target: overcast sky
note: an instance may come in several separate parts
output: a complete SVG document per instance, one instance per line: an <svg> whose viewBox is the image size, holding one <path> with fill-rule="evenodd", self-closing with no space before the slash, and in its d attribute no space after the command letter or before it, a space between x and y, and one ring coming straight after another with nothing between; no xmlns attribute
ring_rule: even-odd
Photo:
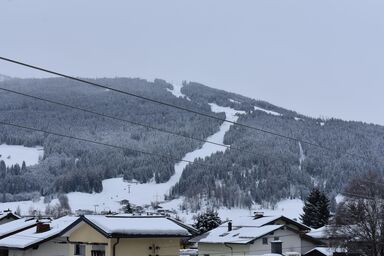
<svg viewBox="0 0 384 256"><path fill-rule="evenodd" d="M222 0L170 0L136 1L120 0L108 1L86 0L0 0L0 55L77 76L94 77L107 77L122 76L152 79L158 77L171 82L196 81L213 87L235 92L316 117L338 117L349 120L356 120L384 124L384 1L352 0L309 1L283 0L279 1L269 0L230 1ZM0 74L22 77L41 77L43 74L0 61Z"/></svg>

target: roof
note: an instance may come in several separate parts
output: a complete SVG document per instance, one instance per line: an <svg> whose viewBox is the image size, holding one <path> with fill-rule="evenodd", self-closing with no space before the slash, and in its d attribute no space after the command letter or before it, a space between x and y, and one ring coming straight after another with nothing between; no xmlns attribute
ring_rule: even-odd
<svg viewBox="0 0 384 256"><path fill-rule="evenodd" d="M32 218L33 219L29 218L30 219L22 218L24 219L20 219L5 223L0 225L0 239L18 232L29 228L36 225L37 224L36 219Z"/></svg>
<svg viewBox="0 0 384 256"><path fill-rule="evenodd" d="M6 218L9 218L7 219L11 218L17 220L15 219L20 219L21 217L17 215L10 211L4 211L0 213L0 220L2 220Z"/></svg>
<svg viewBox="0 0 384 256"><path fill-rule="evenodd" d="M325 247L317 247L311 250L304 254L307 254L311 252L317 251L326 256L332 256L334 252L345 252L347 251L343 248L339 248Z"/></svg>
<svg viewBox="0 0 384 256"><path fill-rule="evenodd" d="M267 225L259 227L235 227L230 231L228 231L227 225L225 226L222 225L218 227L193 239L189 240L192 242L207 243L224 243L243 244L247 244L257 239L270 233L283 227L285 225Z"/></svg>
<svg viewBox="0 0 384 256"><path fill-rule="evenodd" d="M265 216L257 218L254 218L254 216L240 217L235 220L233 220L233 227L237 226L246 227L246 226L251 227L258 227L266 225L275 224L277 223L274 223L280 220L281 220L285 222L296 226L301 230L309 231L311 228L307 226L289 218L282 215L278 216ZM223 222L222 226L227 226Z"/></svg>
<svg viewBox="0 0 384 256"><path fill-rule="evenodd" d="M107 237L178 237L188 237L192 235L185 226L183 226L167 217L161 216L113 216L91 215L81 216L82 221L88 224Z"/></svg>
<svg viewBox="0 0 384 256"><path fill-rule="evenodd" d="M329 238L329 235L327 230L327 226L322 226L324 227L321 227L317 229L312 229L311 231L307 233L307 235L313 237L313 238L322 239Z"/></svg>
<svg viewBox="0 0 384 256"><path fill-rule="evenodd" d="M300 231L304 230L305 231L310 230L310 228L302 224L295 221L284 216L264 216L257 218L253 216L249 216L247 217L240 217L233 221L232 226L232 230L228 232L228 223L223 223L218 227L193 239L189 240L192 242L207 243L224 243L247 244L280 228L289 224L296 226ZM285 223L279 223L280 220ZM299 231L293 230L295 232Z"/></svg>
<svg viewBox="0 0 384 256"><path fill-rule="evenodd" d="M61 218L54 220L50 222L43 222L50 224L50 229L47 231L39 233L36 233L36 226L17 233L9 236L0 240L0 247L12 248L21 249L26 249L32 247L36 245L54 238L61 235L64 230L73 224L78 220L78 217L65 216Z"/></svg>

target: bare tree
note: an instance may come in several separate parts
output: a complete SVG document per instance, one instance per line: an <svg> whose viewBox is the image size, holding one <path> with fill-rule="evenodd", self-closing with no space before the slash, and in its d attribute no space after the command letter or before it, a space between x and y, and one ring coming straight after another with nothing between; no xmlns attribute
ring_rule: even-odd
<svg viewBox="0 0 384 256"><path fill-rule="evenodd" d="M345 198L343 202L338 205L334 222L330 230L334 244L347 248L349 252L357 253L364 255L380 256L384 255L384 179L382 175L374 172L368 172L367 174L353 178L346 187L343 194Z"/></svg>

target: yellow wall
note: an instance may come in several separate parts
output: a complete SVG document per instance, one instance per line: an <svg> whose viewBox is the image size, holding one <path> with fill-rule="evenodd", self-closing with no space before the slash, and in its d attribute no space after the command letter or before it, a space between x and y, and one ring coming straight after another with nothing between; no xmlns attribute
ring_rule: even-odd
<svg viewBox="0 0 384 256"><path fill-rule="evenodd" d="M121 238L118 245L116 247L116 256L138 256L159 255L178 256L180 247L180 238L162 238ZM84 243L86 246L86 256L91 256L92 244L90 243L106 243L105 248L106 256L112 256L113 246L117 240L116 238L108 239L86 223L82 223L79 227L70 234L69 239L72 242ZM69 248L69 256L73 256L75 245L70 243ZM154 252L148 248L153 245L157 246L160 248Z"/></svg>
<svg viewBox="0 0 384 256"><path fill-rule="evenodd" d="M120 240L119 244L116 247L116 256L124 256L129 255L140 256L157 255L155 254L161 255L178 256L180 248L180 238L125 238ZM154 247L159 247L159 249L154 251L149 249L149 247L154 245Z"/></svg>

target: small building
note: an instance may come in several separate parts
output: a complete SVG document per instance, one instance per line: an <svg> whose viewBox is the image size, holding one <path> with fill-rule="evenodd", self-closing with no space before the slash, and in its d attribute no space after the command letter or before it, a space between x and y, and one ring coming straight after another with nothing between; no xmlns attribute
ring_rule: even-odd
<svg viewBox="0 0 384 256"><path fill-rule="evenodd" d="M196 230L173 219L162 216L121 216L117 215L113 216L90 215L80 217L80 221L63 234L68 237L69 248L68 255L89 256L116 256L133 255L137 256L160 255L179 255L179 252L182 239L191 237Z"/></svg>
<svg viewBox="0 0 384 256"><path fill-rule="evenodd" d="M6 210L0 213L0 225L16 220L21 218L21 217L9 210Z"/></svg>
<svg viewBox="0 0 384 256"><path fill-rule="evenodd" d="M34 226L20 231L4 238L0 240L0 248L2 248L3 255L12 256L68 256L68 246L66 237L61 236L66 229L71 228L71 225L75 225L79 218L77 217L66 216L52 221L49 219L39 220Z"/></svg>
<svg viewBox="0 0 384 256"><path fill-rule="evenodd" d="M256 215L251 217L241 217L235 220L227 222L212 230L192 239L191 242L198 242L198 247L199 255L216 255L222 253L225 255L260 255L272 253L295 255L301 255L314 248L322 242L306 235L310 228L289 218L282 216L270 216Z"/></svg>
<svg viewBox="0 0 384 256"><path fill-rule="evenodd" d="M316 247L304 254L306 256L336 256L347 255L345 249L328 247ZM350 255L349 253L348 255Z"/></svg>

